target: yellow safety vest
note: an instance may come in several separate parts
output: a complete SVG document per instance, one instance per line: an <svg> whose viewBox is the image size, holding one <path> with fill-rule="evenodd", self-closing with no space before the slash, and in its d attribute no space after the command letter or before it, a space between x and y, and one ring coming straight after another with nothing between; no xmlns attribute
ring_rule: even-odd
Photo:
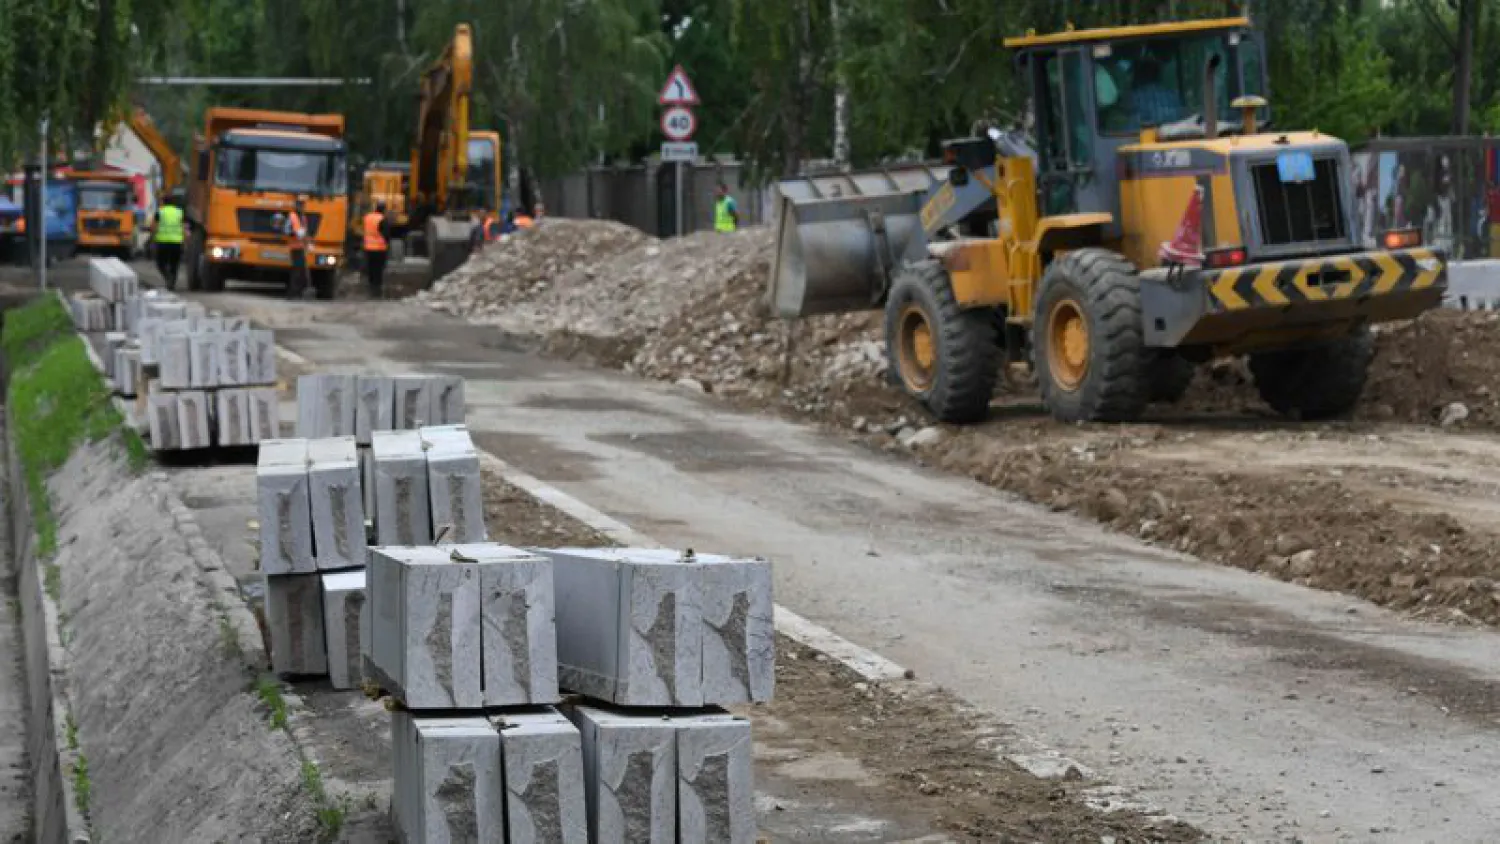
<svg viewBox="0 0 1500 844"><path fill-rule="evenodd" d="M164 205L159 209L158 214L159 219L155 238L157 243L164 244L182 244L184 240L183 211L178 207L171 205Z"/></svg>
<svg viewBox="0 0 1500 844"><path fill-rule="evenodd" d="M715 202L715 217L714 224L716 232L727 233L736 231L736 221L730 210L732 199L726 195Z"/></svg>

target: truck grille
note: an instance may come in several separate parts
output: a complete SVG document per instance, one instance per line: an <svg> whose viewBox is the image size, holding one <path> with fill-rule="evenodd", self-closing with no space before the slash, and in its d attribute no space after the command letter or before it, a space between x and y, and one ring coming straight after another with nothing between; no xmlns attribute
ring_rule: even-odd
<svg viewBox="0 0 1500 844"><path fill-rule="evenodd" d="M257 234L280 235L285 234L278 226L278 217L284 217L286 212L264 209L242 209L236 211L238 226L242 234ZM321 215L317 213L306 214L309 237L317 235Z"/></svg>
<svg viewBox="0 0 1500 844"><path fill-rule="evenodd" d="M115 218L85 218L83 222L85 230L92 231L118 231L121 227L121 223L119 219Z"/></svg>
<svg viewBox="0 0 1500 844"><path fill-rule="evenodd" d="M1314 160L1314 179L1308 183L1282 183L1275 161L1252 165L1250 169L1255 187L1259 219L1264 245L1272 247L1346 240L1348 236L1346 215L1338 172L1338 161L1334 157Z"/></svg>

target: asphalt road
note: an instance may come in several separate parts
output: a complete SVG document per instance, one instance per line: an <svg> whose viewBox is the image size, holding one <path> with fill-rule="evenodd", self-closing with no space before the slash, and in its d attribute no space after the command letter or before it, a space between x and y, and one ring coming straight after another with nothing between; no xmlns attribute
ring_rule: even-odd
<svg viewBox="0 0 1500 844"><path fill-rule="evenodd" d="M1481 842L1500 840L1500 693L1500 635L1414 623L1344 596L1317 592L1175 555L1033 507L971 482L901 462L778 418L738 413L681 389L535 357L496 330L469 327L404 304L329 305L229 294L204 298L277 329L279 343L327 369L446 372L466 377L470 427L481 447L661 541L706 551L767 555L775 563L778 602L903 664L1213 835L1252 840Z"/></svg>

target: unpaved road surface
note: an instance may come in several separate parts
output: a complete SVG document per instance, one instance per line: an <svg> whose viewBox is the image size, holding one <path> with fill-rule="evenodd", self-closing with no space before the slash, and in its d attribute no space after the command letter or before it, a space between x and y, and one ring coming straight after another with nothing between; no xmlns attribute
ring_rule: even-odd
<svg viewBox="0 0 1500 844"><path fill-rule="evenodd" d="M1423 623L1355 599L1200 561L1023 502L979 484L776 418L746 414L681 389L537 358L496 329L474 328L400 304L293 304L231 293L205 299L277 329L279 342L324 368L443 371L468 378L469 425L481 447L664 542L706 550L765 555L775 562L778 600L790 609L887 655L988 713L998 716L1216 836L1262 840L1491 842L1500 838L1500 791L1492 786L1500 755L1500 638L1488 629ZM1165 437L1154 464L1173 477L1172 460L1195 461L1202 441ZM1315 526L1334 501L1291 499L1299 529ZM1331 437L1335 449L1363 447L1356 431ZM1088 454L1087 442L1056 443L1070 456ZM1134 487L1116 520L1132 517ZM1298 441L1307 432L1291 429L1271 435ZM1264 461L1247 453L1235 473Z"/></svg>

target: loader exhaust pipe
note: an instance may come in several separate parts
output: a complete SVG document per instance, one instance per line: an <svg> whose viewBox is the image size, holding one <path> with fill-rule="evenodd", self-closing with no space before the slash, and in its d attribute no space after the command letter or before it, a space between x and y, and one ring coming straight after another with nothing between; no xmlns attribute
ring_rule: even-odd
<svg viewBox="0 0 1500 844"><path fill-rule="evenodd" d="M1218 137L1219 129L1219 124L1217 93L1215 82L1216 73L1221 63L1221 57L1215 54L1208 57L1205 63L1203 76L1204 128L1205 138L1211 140Z"/></svg>

